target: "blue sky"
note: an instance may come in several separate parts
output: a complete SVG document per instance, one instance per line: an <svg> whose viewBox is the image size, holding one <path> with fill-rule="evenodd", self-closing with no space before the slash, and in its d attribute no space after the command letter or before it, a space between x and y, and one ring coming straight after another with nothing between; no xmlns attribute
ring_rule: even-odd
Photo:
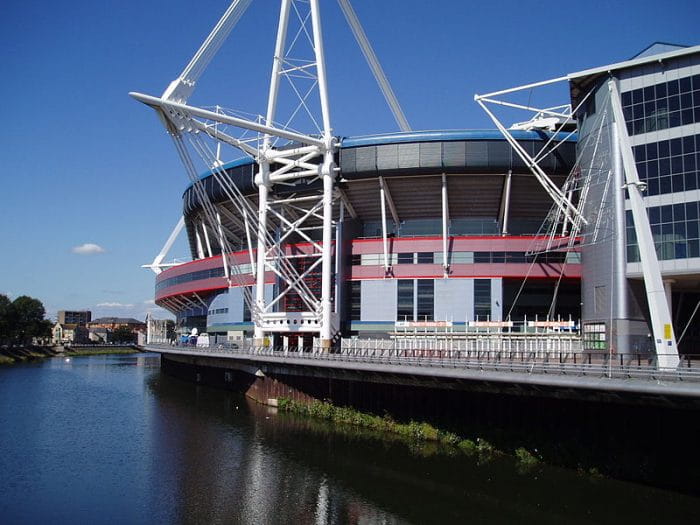
<svg viewBox="0 0 700 525"><path fill-rule="evenodd" d="M171 143L152 111L127 97L130 90L158 95L176 77L226 8L226 0L169 1L7 1L0 19L0 95L4 124L0 130L0 177L3 193L0 211L0 237L5 245L0 265L0 294L38 296L52 316L59 309L90 308L97 315L127 315L142 318L152 305L154 275L139 266L152 260L181 214L181 195L188 182ZM496 1L486 3L457 0L354 0L354 6L414 130L493 127L473 100L473 94L527 83L629 58L655 40L697 46L700 5L697 1L590 1L585 3ZM274 0L255 0L202 78L191 101L195 105L220 105L263 114L279 4ZM323 0L322 5L333 126L337 135L354 135L393 131L397 129L334 0ZM91 243L100 246L102 253L75 253L75 247ZM179 241L170 255L187 256L186 244Z"/></svg>

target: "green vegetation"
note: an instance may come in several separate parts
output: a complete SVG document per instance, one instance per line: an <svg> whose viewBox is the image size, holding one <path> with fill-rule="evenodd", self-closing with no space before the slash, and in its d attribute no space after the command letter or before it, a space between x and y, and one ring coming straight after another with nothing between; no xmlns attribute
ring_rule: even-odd
<svg viewBox="0 0 700 525"><path fill-rule="evenodd" d="M119 354L126 354L137 353L140 351L132 347L118 346L109 346L111 347L81 348L65 349L64 354L68 356L87 356L96 355Z"/></svg>
<svg viewBox="0 0 700 525"><path fill-rule="evenodd" d="M43 304L37 299L26 296L19 296L12 302L6 295L0 294L0 345L30 345L34 338L48 337L51 333L51 321L44 319L45 311Z"/></svg>
<svg viewBox="0 0 700 525"><path fill-rule="evenodd" d="M382 417L361 412L348 407L338 407L328 402L314 401L308 404L295 401L288 398L278 398L278 408L283 411L304 415L342 425L349 425L372 431L392 434L403 437L414 445L421 442L434 443L446 447L445 453L453 453L460 451L466 455L477 456L480 461L487 461L493 458L505 454L488 441L481 438L472 439L463 439L456 434L438 429L428 423L412 421L408 423L398 423L389 414ZM533 467L541 461L535 455L524 448L520 447L514 451L514 455L520 465L527 467Z"/></svg>

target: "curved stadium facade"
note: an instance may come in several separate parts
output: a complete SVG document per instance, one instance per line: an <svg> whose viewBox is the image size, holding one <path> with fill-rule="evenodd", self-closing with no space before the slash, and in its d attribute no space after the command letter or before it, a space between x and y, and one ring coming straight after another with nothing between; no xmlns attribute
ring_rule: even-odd
<svg viewBox="0 0 700 525"><path fill-rule="evenodd" d="M400 327L449 325L457 332L473 321L520 320L548 315L555 286L559 282L555 316L579 319L581 266L577 253L554 252L538 256L535 262L529 253L552 202L549 196L499 132L494 130L416 132L341 139L336 161L340 169L337 185L340 205L334 204L335 237L334 246L335 279L333 297L343 336L387 337ZM224 191L211 174L203 174L199 187L191 186L183 194L183 212L193 261L165 270L156 277L156 303L176 313L180 327L235 338L252 336L251 314L243 299L242 286L254 286L255 249L248 250L244 220L230 205ZM235 248L231 258L241 276L233 285L225 278L217 236L205 218L200 191L207 193L221 220L222 231ZM554 150L541 165L554 182L561 186L575 163L576 138L570 138ZM256 163L247 159L225 164L226 171L253 207L257 208ZM537 131L514 131L514 137L531 155L540 150L550 136ZM318 195L322 184L304 182L289 186L275 197ZM284 239L285 254L305 253L310 244L292 236ZM303 310L299 297L290 292L280 301L280 310L291 312ZM265 297L272 297L280 283L273 272L266 273ZM310 288L320 290L320 275L312 272L305 277ZM320 240L320 232L311 226L309 237ZM292 221L299 212L290 206L286 212Z"/></svg>

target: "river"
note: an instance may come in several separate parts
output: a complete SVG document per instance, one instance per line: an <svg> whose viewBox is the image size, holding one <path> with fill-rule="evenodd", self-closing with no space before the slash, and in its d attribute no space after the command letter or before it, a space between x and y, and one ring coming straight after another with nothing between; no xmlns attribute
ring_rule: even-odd
<svg viewBox="0 0 700 525"><path fill-rule="evenodd" d="M257 405L238 394L185 383L160 373L157 354L54 358L27 364L0 366L0 523L28 523L294 523L504 523L697 523L700 498L542 465L527 470L508 457L485 461L429 446L421 448L399 440L285 414Z"/></svg>

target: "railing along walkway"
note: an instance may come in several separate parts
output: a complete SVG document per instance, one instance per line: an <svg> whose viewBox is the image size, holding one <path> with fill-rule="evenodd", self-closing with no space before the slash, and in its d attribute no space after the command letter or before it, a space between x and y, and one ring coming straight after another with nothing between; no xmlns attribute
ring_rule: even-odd
<svg viewBox="0 0 700 525"><path fill-rule="evenodd" d="M223 343L205 347L201 346L158 344L148 344L145 349L166 353L240 358L262 356L274 357L276 361L286 359L333 362L357 362L384 365L462 369L527 374L549 374L616 379L632 379L652 381L677 381L700 382L700 356L684 356L676 369L659 369L656 364L656 356L647 354L607 354L591 352L540 352L456 350L452 349L346 348L329 352L318 348L297 349L276 347L257 347Z"/></svg>

